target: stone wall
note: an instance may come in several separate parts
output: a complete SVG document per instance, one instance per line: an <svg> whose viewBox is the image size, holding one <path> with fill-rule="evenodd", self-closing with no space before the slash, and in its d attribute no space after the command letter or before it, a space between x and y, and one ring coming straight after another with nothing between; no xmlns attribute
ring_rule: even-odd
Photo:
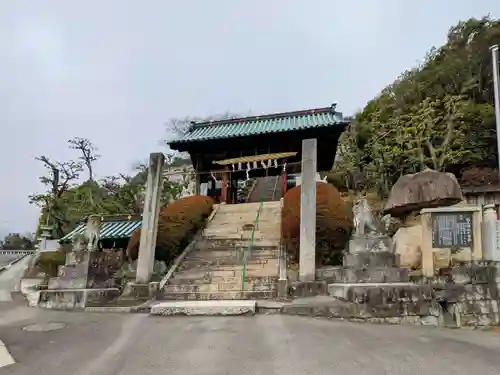
<svg viewBox="0 0 500 375"><path fill-rule="evenodd" d="M450 268L441 270L439 275L431 278L413 278L413 284L391 283L374 285L379 277L372 272L367 280L361 277L354 283L348 286L342 286L339 282L346 278L345 269L341 267L328 267L317 269L315 283L292 283L291 297L308 300L308 305L298 303L288 307L286 312L307 315L342 318L357 321L380 323L426 325L462 328L485 328L500 325L499 309L500 301L500 262L486 261L479 262L471 261L457 264ZM315 302L307 299L312 296L323 296Z"/></svg>
<svg viewBox="0 0 500 375"><path fill-rule="evenodd" d="M465 262L445 270L441 270L441 275L421 282L431 283L434 289L436 301L441 305L443 324L447 326L480 328L499 325L499 312L500 262L489 262Z"/></svg>

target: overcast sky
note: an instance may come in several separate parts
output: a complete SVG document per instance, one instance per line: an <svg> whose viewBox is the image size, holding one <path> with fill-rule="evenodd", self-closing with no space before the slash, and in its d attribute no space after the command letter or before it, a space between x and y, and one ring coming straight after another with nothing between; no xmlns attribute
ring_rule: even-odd
<svg viewBox="0 0 500 375"><path fill-rule="evenodd" d="M70 0L5 0L0 2L0 215L0 231L34 231L39 210L29 205L27 195L41 189L38 178L44 168L33 157L43 155L63 161L74 155L67 147L67 140L75 136L88 137L98 146L103 157L95 167L98 176L130 171L133 161L146 158L150 152L163 150L158 141L165 137L164 123L169 117L203 116L227 111L256 114L327 106L336 101L343 114L353 114L403 71L417 63L431 46L443 44L449 27L459 20L486 15L500 16L500 2L496 0L423 0L417 1L375 0L190 0Z"/></svg>

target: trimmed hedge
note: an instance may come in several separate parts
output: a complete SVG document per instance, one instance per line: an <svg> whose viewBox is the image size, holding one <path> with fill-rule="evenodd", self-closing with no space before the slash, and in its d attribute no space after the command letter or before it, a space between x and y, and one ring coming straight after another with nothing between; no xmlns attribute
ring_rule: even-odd
<svg viewBox="0 0 500 375"><path fill-rule="evenodd" d="M211 213L215 202L212 197L200 196L189 196L173 202L160 210L156 248L155 251L155 259L159 261L163 261L168 265L179 255L189 243L198 230L204 226L206 220ZM140 237L140 229L138 229L132 235L127 248L127 254L131 260L136 260L138 256Z"/></svg>
<svg viewBox="0 0 500 375"><path fill-rule="evenodd" d="M317 182L316 187L316 205L317 209L316 220L316 260L319 266L324 265L334 265L341 264L341 255L349 239L353 226L353 222L352 211L342 198L340 193L333 185L321 182ZM282 222L283 240L287 247L287 252L292 263L299 261L300 230L300 197L301 187L299 186L291 189L285 194L284 199L282 213Z"/></svg>

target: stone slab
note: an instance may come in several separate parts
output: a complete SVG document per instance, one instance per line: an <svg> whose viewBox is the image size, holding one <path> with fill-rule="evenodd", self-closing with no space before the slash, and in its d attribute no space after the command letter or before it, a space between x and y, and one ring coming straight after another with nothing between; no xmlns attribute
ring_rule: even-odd
<svg viewBox="0 0 500 375"><path fill-rule="evenodd" d="M414 301L412 302L429 301L433 299L433 293L432 286L428 285L421 285L410 283L362 283L342 284L337 283L328 285L328 293L334 297L342 300L359 303L367 303L376 306L401 302Z"/></svg>
<svg viewBox="0 0 500 375"><path fill-rule="evenodd" d="M152 306L150 315L163 316L186 315L188 316L199 315L211 316L209 315L254 315L256 310L256 301L246 300L220 300L216 301L186 301L162 302Z"/></svg>
<svg viewBox="0 0 500 375"><path fill-rule="evenodd" d="M409 282L409 270L404 268L388 267L366 268L355 268L333 267L326 267L316 271L316 279L319 281L323 281L329 283L372 283L395 282Z"/></svg>
<svg viewBox="0 0 500 375"><path fill-rule="evenodd" d="M392 239L387 236L382 236L378 237L370 237L354 238L349 241L349 253L353 254L357 253L370 252L390 252L392 248Z"/></svg>
<svg viewBox="0 0 500 375"><path fill-rule="evenodd" d="M351 268L369 268L392 267L399 265L399 255L391 252L359 252L361 253L349 254L349 253L344 255L343 263L344 267Z"/></svg>

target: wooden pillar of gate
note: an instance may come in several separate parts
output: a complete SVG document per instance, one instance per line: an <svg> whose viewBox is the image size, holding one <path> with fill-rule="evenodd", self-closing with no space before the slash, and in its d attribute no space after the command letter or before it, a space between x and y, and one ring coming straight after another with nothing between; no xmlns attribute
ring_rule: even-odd
<svg viewBox="0 0 500 375"><path fill-rule="evenodd" d="M222 189L221 194L221 203L227 203L228 201L228 178L229 173L226 169L223 173L223 177L221 189Z"/></svg>
<svg viewBox="0 0 500 375"><path fill-rule="evenodd" d="M285 168L283 168L282 173L282 196L283 198L287 190L287 172Z"/></svg>

